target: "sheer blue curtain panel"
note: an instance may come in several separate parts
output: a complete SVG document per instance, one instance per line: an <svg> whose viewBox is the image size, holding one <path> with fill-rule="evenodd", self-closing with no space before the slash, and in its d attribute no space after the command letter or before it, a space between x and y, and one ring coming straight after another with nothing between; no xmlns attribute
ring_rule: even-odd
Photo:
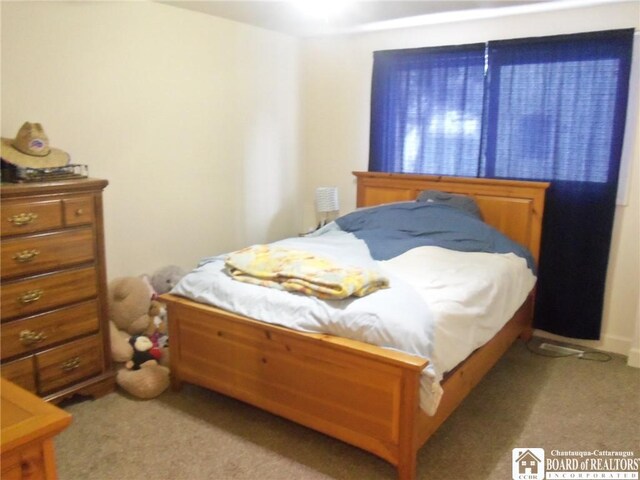
<svg viewBox="0 0 640 480"><path fill-rule="evenodd" d="M478 44L457 48L401 50L375 52L372 88L371 141L369 170L373 171L426 172L435 174L476 176L478 172L478 157L480 148L484 90L485 45Z"/></svg>

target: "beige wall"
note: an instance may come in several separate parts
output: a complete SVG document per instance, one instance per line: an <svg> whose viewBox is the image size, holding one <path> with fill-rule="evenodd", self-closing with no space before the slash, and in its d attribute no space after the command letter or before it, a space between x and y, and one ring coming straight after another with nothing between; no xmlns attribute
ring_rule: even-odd
<svg viewBox="0 0 640 480"><path fill-rule="evenodd" d="M169 263L192 268L200 258L252 243L276 239L297 231L292 226L300 216L296 205L300 169L298 165L298 43L291 37L152 2L1 2L2 27L2 137L14 137L23 121L41 121L53 145L69 151L74 162L88 164L91 176L110 180L105 196L107 265L109 277L150 273Z"/></svg>
<svg viewBox="0 0 640 480"><path fill-rule="evenodd" d="M613 4L510 16L429 25L421 27L328 38L309 39L304 42L302 95L304 99L303 117L304 121L303 146L305 178L303 192L310 192L320 184L334 184L340 188L342 213L349 211L355 207L355 184L350 172L354 170L366 170L368 163L369 108L372 61L372 53L377 50L471 43L500 39L561 34L640 26L640 2L623 2ZM617 208L601 342L590 343L604 349L625 354L629 351L634 333L639 292L638 221L640 214L638 177L640 173L639 154L640 148L636 138L632 167L632 182L627 206ZM305 205L305 222L310 223L313 216L313 204L308 200Z"/></svg>
<svg viewBox="0 0 640 480"><path fill-rule="evenodd" d="M319 185L339 185L343 213L355 207L355 188L350 171L367 169L370 84L373 50L475 42L487 40L639 26L639 4L634 2L543 13L426 26L417 28L304 41L205 15L150 2L0 2L2 53L2 137L13 137L24 120L42 122L53 144L70 152L75 163L88 163L91 175L111 181L105 195L108 277L148 273L169 263L189 268L204 256L289 235L314 224L313 191ZM638 301L639 176L640 168L636 143L628 205L617 209L603 329L603 348L627 353L633 335Z"/></svg>

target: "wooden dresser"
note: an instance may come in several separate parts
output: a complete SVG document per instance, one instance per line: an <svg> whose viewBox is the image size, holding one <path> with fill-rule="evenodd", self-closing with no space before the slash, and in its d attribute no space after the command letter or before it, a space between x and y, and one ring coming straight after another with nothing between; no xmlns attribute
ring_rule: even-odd
<svg viewBox="0 0 640 480"><path fill-rule="evenodd" d="M70 414L46 402L5 379L0 379L1 385L0 409L1 427L0 460L1 471L0 476L3 480L16 480L39 479L53 480L57 478L53 441L53 437L69 425L72 419Z"/></svg>
<svg viewBox="0 0 640 480"><path fill-rule="evenodd" d="M1 205L0 232L2 237L0 270L1 320L1 370L2 376L48 400L57 401L76 393L99 396L114 389L114 376L110 358L102 203L102 192L109 182L104 180L84 179L55 182L26 184L2 184L0 189Z"/></svg>

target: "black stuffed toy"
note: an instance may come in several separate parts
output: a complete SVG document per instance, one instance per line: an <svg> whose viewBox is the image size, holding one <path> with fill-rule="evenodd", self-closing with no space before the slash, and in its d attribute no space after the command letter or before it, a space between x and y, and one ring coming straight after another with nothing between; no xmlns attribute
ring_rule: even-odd
<svg viewBox="0 0 640 480"><path fill-rule="evenodd" d="M152 354L151 350L153 347L152 341L147 337L143 335L134 335L129 338L129 342L133 349L133 355L131 360L126 363L126 368L133 370L139 370L141 365L148 361L153 360L157 362L157 358Z"/></svg>

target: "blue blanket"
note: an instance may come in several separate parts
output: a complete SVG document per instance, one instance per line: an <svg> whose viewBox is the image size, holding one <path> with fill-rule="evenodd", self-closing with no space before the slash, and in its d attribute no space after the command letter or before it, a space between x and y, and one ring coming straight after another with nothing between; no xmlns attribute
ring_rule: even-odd
<svg viewBox="0 0 640 480"><path fill-rule="evenodd" d="M513 253L525 259L530 269L535 272L535 262L528 249L509 239L500 232L469 213L450 206L431 203L413 202L403 202L359 210L338 218L336 222L341 229L352 233L366 243L373 258L377 260L387 260L418 246L437 246L453 250L467 252Z"/></svg>

